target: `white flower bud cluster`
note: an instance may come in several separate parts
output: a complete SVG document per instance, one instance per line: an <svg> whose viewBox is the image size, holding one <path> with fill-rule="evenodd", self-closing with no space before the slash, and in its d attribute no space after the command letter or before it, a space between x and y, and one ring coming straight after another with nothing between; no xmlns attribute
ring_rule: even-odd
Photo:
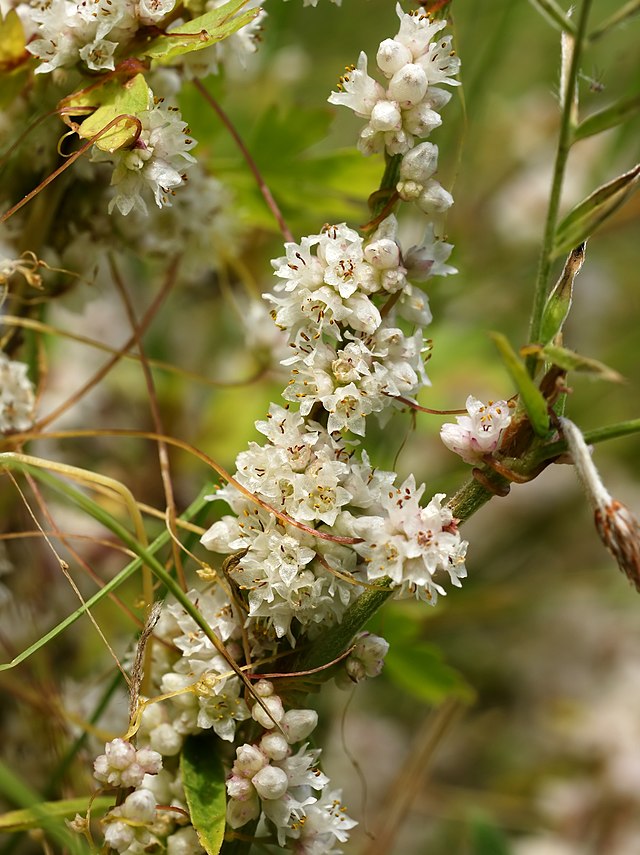
<svg viewBox="0 0 640 855"><path fill-rule="evenodd" d="M150 828L156 820L156 798L150 790L144 789L139 789L128 795L122 804L109 811L104 820L105 826L105 844L123 855L143 855L141 854L160 843Z"/></svg>
<svg viewBox="0 0 640 855"><path fill-rule="evenodd" d="M332 852L335 843L346 841L346 832L356 824L343 812L338 793L327 792L329 778L317 769L319 750L309 750L306 743L294 755L291 746L302 741L312 732L317 723L317 714L311 710L285 710L270 681L260 680L255 688L268 712L256 703L252 711L253 718L266 729L258 743L242 745L236 749L236 759L227 782L227 821L232 828L238 828L263 815L276 833L279 845L301 852Z"/></svg>
<svg viewBox="0 0 640 855"><path fill-rule="evenodd" d="M18 431L27 431L33 423L33 418L35 402L34 387L28 377L28 366L22 362L10 360L5 353L0 352L0 434Z"/></svg>
<svg viewBox="0 0 640 855"><path fill-rule="evenodd" d="M131 743L120 738L116 738L105 745L105 753L97 757L94 763L94 774L97 780L115 787L137 787L141 785L146 774L156 775L162 767L162 758L159 753L148 748L136 749Z"/></svg>
<svg viewBox="0 0 640 855"><path fill-rule="evenodd" d="M389 648L388 641L374 634L367 632L363 632L359 636L345 663L345 669L350 681L357 683L369 678L378 677L384 667L384 660Z"/></svg>
<svg viewBox="0 0 640 855"><path fill-rule="evenodd" d="M396 188L401 198L406 201L414 201L420 210L428 216L433 217L445 213L453 203L453 197L432 177L437 169L438 147L432 143L424 142L409 151L402 159L400 167L400 179Z"/></svg>
<svg viewBox="0 0 640 855"><path fill-rule="evenodd" d="M503 400L485 404L470 395L466 400L467 415L456 417L457 424L449 423L443 425L439 434L446 447L462 457L465 462L473 465L481 461L483 456L497 450L500 446L504 432L511 422L512 404Z"/></svg>
<svg viewBox="0 0 640 855"><path fill-rule="evenodd" d="M451 36L439 37L436 42L431 40L446 26L446 21L433 21L421 10L406 15L398 4L397 13L401 23L396 37L386 39L380 44L376 58L378 69L387 79L386 88L370 76L367 71L368 59L365 53L361 53L356 67L347 71L340 81L340 91L331 93L329 103L346 106L368 121L360 133L358 147L366 155L386 150L389 155L406 154L414 145L416 139L423 139L442 123L439 111L450 100L450 93L440 88L437 84L460 85L453 77L459 70L460 62L451 49Z"/></svg>

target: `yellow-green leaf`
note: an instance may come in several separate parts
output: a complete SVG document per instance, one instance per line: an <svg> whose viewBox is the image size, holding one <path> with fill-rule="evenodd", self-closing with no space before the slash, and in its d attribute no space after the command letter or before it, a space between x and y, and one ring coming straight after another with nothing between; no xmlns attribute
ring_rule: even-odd
<svg viewBox="0 0 640 855"><path fill-rule="evenodd" d="M625 203L636 190L640 179L640 163L633 169L600 187L573 209L558 226L556 233L553 250L554 257L570 250L588 238L596 229L600 225Z"/></svg>
<svg viewBox="0 0 640 855"><path fill-rule="evenodd" d="M208 855L218 855L223 842L226 819L226 794L224 769L218 755L219 739L209 733L187 737L181 756L182 780L192 823L201 844Z"/></svg>
<svg viewBox="0 0 640 855"><path fill-rule="evenodd" d="M72 799L39 803L36 808L27 808L10 811L0 815L0 832L11 833L42 827L44 815L50 819L73 819L77 813L85 815L90 806L92 817L100 816L115 804L114 795L110 796L99 796L91 802L88 796Z"/></svg>
<svg viewBox="0 0 640 855"><path fill-rule="evenodd" d="M26 41L22 23L15 9L10 9L5 17L0 19L0 72L7 72L28 59L30 55L25 51Z"/></svg>
<svg viewBox="0 0 640 855"><path fill-rule="evenodd" d="M212 10L173 29L169 32L155 38L140 51L140 55L154 59L163 64L168 63L181 55L202 49L223 40L253 20L259 13L260 9L252 9L238 15L237 13L249 0L230 0L223 6Z"/></svg>
<svg viewBox="0 0 640 855"><path fill-rule="evenodd" d="M149 109L151 101L151 92L142 74L137 74L123 85L112 81L99 88L71 100L66 105L80 109L99 104L95 112L82 122L78 132L82 138L90 139L119 117L123 117L96 140L95 145L100 149L107 152L113 152L132 143L137 136L138 126L131 118ZM92 104L86 104L91 100Z"/></svg>
<svg viewBox="0 0 640 855"><path fill-rule="evenodd" d="M504 363L516 386L522 403L526 411L534 431L538 436L545 437L549 431L549 417L547 404L542 394L528 373L525 365L515 352L504 335L497 333L490 333L491 337L496 345Z"/></svg>
<svg viewBox="0 0 640 855"><path fill-rule="evenodd" d="M624 378L618 372L599 361L579 354L569 349L548 343L540 350L540 354L545 360L554 364L565 370L593 374L601 379L613 382L623 382Z"/></svg>

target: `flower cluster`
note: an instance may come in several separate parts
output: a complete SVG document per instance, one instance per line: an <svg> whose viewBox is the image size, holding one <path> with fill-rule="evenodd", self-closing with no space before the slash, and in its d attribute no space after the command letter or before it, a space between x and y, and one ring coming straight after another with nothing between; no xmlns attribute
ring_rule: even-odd
<svg viewBox="0 0 640 855"><path fill-rule="evenodd" d="M368 243L356 232L343 224L327 228L323 233L303 238L300 244L285 244L286 255L272 262L278 281L272 294L264 295L274 306L273 315L276 324L288 332L292 355L282 363L291 367L292 378L282 397L299 406L304 417L318 405L329 413L327 427L330 432L346 429L364 436L366 415L388 409L396 397L411 397L427 382L422 359L424 344L421 329L407 336L399 326L403 320L424 328L432 319L426 295L407 280L416 270L419 279L454 271L443 263L453 247L434 238L432 231L428 231L423 246L410 249L406 260L401 259L395 216L389 216L381 225Z"/></svg>
<svg viewBox="0 0 640 855"><path fill-rule="evenodd" d="M236 759L227 782L227 821L232 828L238 828L262 816L275 831L279 846L287 846L297 853L332 853L336 843L346 841L348 831L357 824L346 815L341 805L339 793L328 791L329 778L317 769L319 750L311 750L304 743L294 755L291 746L304 740L317 725L317 714L311 710L291 710L285 713L280 699L270 682L262 679L255 687L257 695L267 705L268 716L257 702L252 715L265 729L258 742L236 748Z"/></svg>
<svg viewBox="0 0 640 855"><path fill-rule="evenodd" d="M449 423L443 425L440 434L442 441L446 447L462 457L464 461L472 465L481 461L484 455L490 454L499 448L505 431L511 421L512 403L502 400L485 404L470 395L466 402L467 414L456 418L457 424Z"/></svg>
<svg viewBox="0 0 640 855"><path fill-rule="evenodd" d="M116 207L124 216L136 209L146 214L147 208L142 193L146 190L151 190L158 207L171 205L170 198L175 188L183 184L186 179L184 172L195 160L189 152L196 142L188 136L188 127L181 119L177 108L168 108L160 103L155 104L150 90L148 110L137 114L142 128L133 146L119 149L112 153L94 147L91 159L95 162L114 162L115 166L111 180L116 192L109 204L109 213Z"/></svg>
<svg viewBox="0 0 640 855"><path fill-rule="evenodd" d="M0 433L29 430L33 422L33 414L35 403L34 387L28 376L28 366L22 362L10 360L5 353L0 352Z"/></svg>
<svg viewBox="0 0 640 855"><path fill-rule="evenodd" d="M28 35L36 36L26 47L40 62L35 73L46 73L60 67L69 67L81 61L92 71L113 70L122 45L128 44L140 27L156 25L172 11L176 0L49 0L17 6Z"/></svg>
<svg viewBox="0 0 640 855"><path fill-rule="evenodd" d="M349 107L359 116L368 120L361 132L358 146L363 153L370 154L385 150L391 155L407 153L415 144L415 140L427 137L442 122L438 111L450 100L450 93L440 88L437 84L459 85L452 77L459 71L460 62L451 49L451 36L434 38L446 25L446 21L432 21L422 10L406 15L398 4L397 12L400 19L400 29L395 37L386 39L379 46L376 59L379 70L387 79L386 88L368 74L368 59L366 53L361 53L356 67L352 67L341 79L339 92L332 93L329 99L330 103Z"/></svg>

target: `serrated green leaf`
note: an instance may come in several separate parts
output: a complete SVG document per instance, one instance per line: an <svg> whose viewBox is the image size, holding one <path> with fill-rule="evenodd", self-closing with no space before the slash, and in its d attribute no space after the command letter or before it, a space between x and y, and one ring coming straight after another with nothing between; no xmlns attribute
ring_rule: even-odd
<svg viewBox="0 0 640 855"><path fill-rule="evenodd" d="M497 333L491 333L490 335L496 345L504 363L516 386L522 403L527 413L533 429L538 436L545 437L549 431L549 417L547 404L542 394L528 373L525 365L515 352L504 335Z"/></svg>
<svg viewBox="0 0 640 855"><path fill-rule="evenodd" d="M385 658L384 675L415 698L427 704L439 704L448 698L456 697L469 702L474 698L474 691L462 675L444 661L438 648L431 644L416 642L402 644L396 644L391 646Z"/></svg>
<svg viewBox="0 0 640 855"><path fill-rule="evenodd" d="M123 85L112 81L91 95L100 105L80 126L78 133L83 139L89 139L96 135L111 122L119 117L124 117L95 141L96 147L105 152L113 152L130 144L135 140L138 130L136 123L125 117L135 116L149 109L152 94L142 74L137 74ZM87 96L70 101L69 106L82 108Z"/></svg>
<svg viewBox="0 0 640 855"><path fill-rule="evenodd" d="M260 9L251 9L238 15L239 11L249 0L230 0L224 6L214 9L175 28L154 39L139 52L140 56L148 57L162 64L169 63L177 57L195 51L200 50L225 39L253 20L259 13Z"/></svg>
<svg viewBox="0 0 640 855"><path fill-rule="evenodd" d="M187 737L181 756L181 764L182 780L192 823L201 845L209 855L218 855L224 839L226 816L226 794L224 769L217 753L220 742L218 738L209 734Z"/></svg>
<svg viewBox="0 0 640 855"><path fill-rule="evenodd" d="M566 370L592 374L604 380L612 382L623 382L624 378L620 374L603 363L597 360L583 356L567 348L547 343L540 351L541 355L548 361Z"/></svg>
<svg viewBox="0 0 640 855"><path fill-rule="evenodd" d="M114 795L96 797L91 803L87 796L79 798L41 803L35 808L28 808L6 812L0 815L0 832L11 833L42 827L44 815L51 820L56 820L68 818L72 819L78 813L82 815L86 814L89 807L94 818L100 816L115 804Z"/></svg>
<svg viewBox="0 0 640 855"><path fill-rule="evenodd" d="M630 119L640 111L640 93L629 98L621 100L600 111L594 113L582 121L575 130L573 140L577 141L617 126Z"/></svg>
<svg viewBox="0 0 640 855"><path fill-rule="evenodd" d="M620 207L624 204L637 189L640 178L640 164L627 172L597 189L571 211L558 226L556 233L553 250L553 257L568 251L584 241L607 219Z"/></svg>

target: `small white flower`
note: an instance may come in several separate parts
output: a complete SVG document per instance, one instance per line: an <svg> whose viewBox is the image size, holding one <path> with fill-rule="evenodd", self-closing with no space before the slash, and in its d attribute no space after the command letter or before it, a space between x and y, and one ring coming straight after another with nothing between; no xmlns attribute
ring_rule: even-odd
<svg viewBox="0 0 640 855"><path fill-rule="evenodd" d="M458 454L469 464L474 464L480 461L485 454L489 454L498 449L504 432L511 421L511 409L507 401L490 402L486 405L470 395L466 402L468 416L457 416L457 424L448 423L443 425L440 432L441 439L448 448Z"/></svg>

